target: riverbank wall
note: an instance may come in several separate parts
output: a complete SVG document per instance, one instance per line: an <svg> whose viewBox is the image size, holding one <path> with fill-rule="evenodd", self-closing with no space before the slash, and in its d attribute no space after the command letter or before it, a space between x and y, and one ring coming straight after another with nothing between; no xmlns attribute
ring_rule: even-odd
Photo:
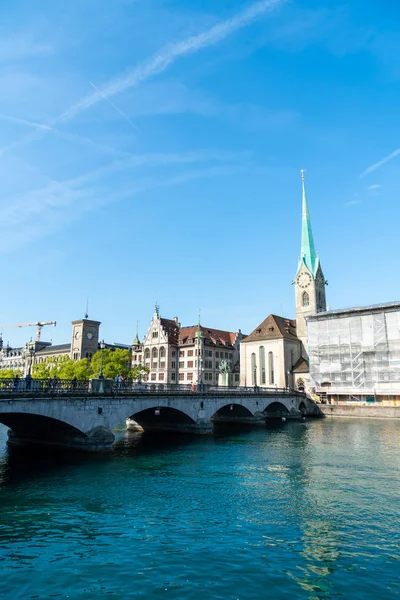
<svg viewBox="0 0 400 600"><path fill-rule="evenodd" d="M361 405L329 404L319 404L319 407L324 416L329 417L342 417L365 418L379 418L400 419L400 407L390 406L384 406L375 404L373 405Z"/></svg>

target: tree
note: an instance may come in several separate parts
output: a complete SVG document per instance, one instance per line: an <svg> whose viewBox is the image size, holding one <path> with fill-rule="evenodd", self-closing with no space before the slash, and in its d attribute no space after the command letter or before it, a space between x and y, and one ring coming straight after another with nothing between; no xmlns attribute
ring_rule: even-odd
<svg viewBox="0 0 400 600"><path fill-rule="evenodd" d="M3 369L5 370L0 370L0 379L12 379L17 376L22 377L22 371L19 369Z"/></svg>
<svg viewBox="0 0 400 600"><path fill-rule="evenodd" d="M101 363L102 363L102 371L105 378L114 379L117 374L127 378L131 369L131 352L127 349L111 349L107 348L107 349L97 351L92 358L90 365L90 377L96 378L99 376ZM102 358L102 352L103 354L103 361Z"/></svg>
<svg viewBox="0 0 400 600"><path fill-rule="evenodd" d="M128 375L128 379L131 380L135 381L139 381L143 380L144 376L149 373L150 370L149 367L139 364L139 365L132 366L134 367L129 371Z"/></svg>

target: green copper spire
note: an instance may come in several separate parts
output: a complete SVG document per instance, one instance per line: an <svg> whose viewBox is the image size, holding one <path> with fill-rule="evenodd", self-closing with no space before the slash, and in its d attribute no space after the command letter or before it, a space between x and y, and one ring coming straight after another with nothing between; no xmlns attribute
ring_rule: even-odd
<svg viewBox="0 0 400 600"><path fill-rule="evenodd" d="M195 337L199 340L204 338L204 335L201 328L200 319L200 312L199 310L199 315L197 331L195 335Z"/></svg>
<svg viewBox="0 0 400 600"><path fill-rule="evenodd" d="M299 269L303 261L312 274L315 276L318 265L318 258L315 249L311 225L306 196L304 178L304 169L301 170L302 176L302 228L301 251Z"/></svg>

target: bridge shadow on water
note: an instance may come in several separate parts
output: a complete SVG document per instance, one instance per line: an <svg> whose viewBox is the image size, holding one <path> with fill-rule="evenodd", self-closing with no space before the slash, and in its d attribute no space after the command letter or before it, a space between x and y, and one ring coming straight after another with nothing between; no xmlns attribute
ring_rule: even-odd
<svg viewBox="0 0 400 600"><path fill-rule="evenodd" d="M154 431L146 432L132 432L124 430L122 426L114 431L116 438L112 451L101 453L88 453L51 447L31 446L22 447L6 445L5 427L0 433L0 489L9 486L17 485L31 481L41 481L49 477L60 476L76 468L96 468L96 465L104 465L113 461L138 458L145 455L165 453L173 453L186 447L193 446L205 447L249 435L257 431L261 435L268 435L268 431L285 429L285 424L278 420L272 420L264 427L255 428L251 425L236 423L214 423L214 435L198 436L182 433Z"/></svg>

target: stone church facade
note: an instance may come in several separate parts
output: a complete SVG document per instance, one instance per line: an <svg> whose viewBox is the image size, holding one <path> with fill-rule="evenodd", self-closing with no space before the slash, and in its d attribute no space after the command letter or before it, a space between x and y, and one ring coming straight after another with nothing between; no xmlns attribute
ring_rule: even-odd
<svg viewBox="0 0 400 600"><path fill-rule="evenodd" d="M302 221L301 252L296 274L293 283L295 291L296 311L296 321L271 314L241 343L240 358L241 371L240 384L244 386L256 386L264 388L293 388L310 391L313 387L309 374L307 327L307 317L326 310L325 280L319 259L315 249L305 189L304 174L302 172Z"/></svg>

